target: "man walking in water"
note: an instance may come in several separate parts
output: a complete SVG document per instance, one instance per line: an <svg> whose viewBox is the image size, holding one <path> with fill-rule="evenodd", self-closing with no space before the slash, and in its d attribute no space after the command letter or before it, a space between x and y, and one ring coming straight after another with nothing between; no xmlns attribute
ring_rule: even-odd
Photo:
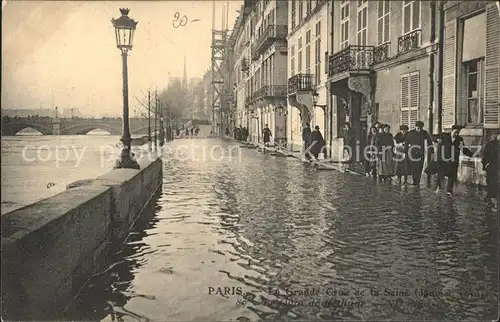
<svg viewBox="0 0 500 322"><path fill-rule="evenodd" d="M266 124L264 128L262 133L263 133L264 148L263 150L264 154L266 152L266 148L269 147L270 138L272 135L270 129L268 128L268 124Z"/></svg>
<svg viewBox="0 0 500 322"><path fill-rule="evenodd" d="M428 132L423 129L424 123L418 120L415 124L415 129L407 133L408 157L410 164L410 169L413 181L412 185L416 186L420 185L421 178L424 162L426 149L425 145L426 141L428 147L433 145L433 143Z"/></svg>

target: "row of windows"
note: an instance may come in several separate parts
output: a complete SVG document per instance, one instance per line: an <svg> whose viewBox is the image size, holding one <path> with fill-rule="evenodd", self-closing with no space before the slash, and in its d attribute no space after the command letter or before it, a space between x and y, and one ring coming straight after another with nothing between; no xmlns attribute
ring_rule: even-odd
<svg viewBox="0 0 500 322"><path fill-rule="evenodd" d="M402 34L404 35L416 30L420 29L421 17L421 8L420 1L402 1L403 17L403 21ZM378 45L389 42L390 38L390 11L391 1L387 0L382 0L377 2L378 6L377 15L377 39ZM358 45L367 45L368 19L368 1L364 0L359 0L357 3L357 21L356 32ZM340 2L340 45L341 49L348 47L350 42L349 37L350 2L345 0ZM397 1L392 4L398 3Z"/></svg>
<svg viewBox="0 0 500 322"><path fill-rule="evenodd" d="M291 14L291 29L293 29L297 26L300 25L305 18L310 15L314 8L320 4L325 1L317 0L291 0L291 6L290 10ZM305 10L303 9L305 4ZM298 11L296 10L298 6Z"/></svg>
<svg viewBox="0 0 500 322"><path fill-rule="evenodd" d="M319 84L321 67L321 21L315 25L315 52L314 56L315 60L314 66L315 68L315 74L316 84ZM311 34L311 30L306 31L305 44L305 73L311 73L311 40L312 36ZM297 44L297 53L298 73L302 73L302 65L303 61L302 60L303 38L299 36ZM293 43L290 47L290 60L291 64L290 67L291 75L295 75L295 64L296 60L295 53L295 46Z"/></svg>
<svg viewBox="0 0 500 322"><path fill-rule="evenodd" d="M275 61L275 54L273 53L262 63L262 67L258 69L255 73L247 82L247 88L250 89L249 93L252 93L266 85L274 85Z"/></svg>

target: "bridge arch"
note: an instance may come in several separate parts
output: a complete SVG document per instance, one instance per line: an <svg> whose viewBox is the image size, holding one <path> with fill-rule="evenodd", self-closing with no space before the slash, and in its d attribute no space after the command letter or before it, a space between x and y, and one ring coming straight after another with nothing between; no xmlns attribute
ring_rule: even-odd
<svg viewBox="0 0 500 322"><path fill-rule="evenodd" d="M82 124L61 129L61 134L66 135L84 135L90 132L90 131L98 129L103 130L108 132L112 135L120 135L122 134L121 127L114 126L105 124Z"/></svg>
<svg viewBox="0 0 500 322"><path fill-rule="evenodd" d="M52 128L41 125L34 123L16 123L12 124L6 123L2 123L2 134L7 136L11 136L15 135L22 130L27 128L31 128L43 134L44 135L50 135L54 134Z"/></svg>

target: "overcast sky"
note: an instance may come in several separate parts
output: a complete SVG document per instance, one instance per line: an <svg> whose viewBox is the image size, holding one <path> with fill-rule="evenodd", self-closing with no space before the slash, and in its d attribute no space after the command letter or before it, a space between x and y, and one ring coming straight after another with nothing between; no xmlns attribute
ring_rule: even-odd
<svg viewBox="0 0 500 322"><path fill-rule="evenodd" d="M201 1L87 1L82 2L60 1L17 1L10 1L3 7L2 36L2 108L49 108L53 103L60 108L79 108L83 114L121 114L122 98L121 57L116 45L111 19L120 17L119 7L130 8L129 16L138 22L133 49L128 58L130 105L135 105L134 95L138 96L151 85L161 88L167 85L169 75L182 77L184 55L186 59L188 77L201 77L206 70L210 68L212 16L213 1ZM221 29L223 6L229 4L228 27L232 28L242 1L216 1L216 29ZM185 27L174 28L172 24L176 11L188 17L188 23ZM190 22L196 18L201 21Z"/></svg>

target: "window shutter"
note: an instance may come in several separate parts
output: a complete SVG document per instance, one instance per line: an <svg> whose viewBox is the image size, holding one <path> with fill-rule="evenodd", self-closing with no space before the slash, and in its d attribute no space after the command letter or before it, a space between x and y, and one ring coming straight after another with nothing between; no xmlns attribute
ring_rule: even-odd
<svg viewBox="0 0 500 322"><path fill-rule="evenodd" d="M384 28L383 23L384 19L382 18L380 19L378 19L378 28L377 32L378 38L378 43L379 45L383 43L384 41ZM382 6L382 4L383 3L379 2L379 6Z"/></svg>
<svg viewBox="0 0 500 322"><path fill-rule="evenodd" d="M420 95L419 86L419 72L415 72L410 74L409 79L409 91L410 95L409 104L409 124L406 124L410 127L412 127L418 119L419 109L419 93Z"/></svg>
<svg viewBox="0 0 500 322"><path fill-rule="evenodd" d="M455 19L445 24L444 37L444 52L443 75L443 88L442 125L445 130L455 124L456 92L456 27L457 23Z"/></svg>
<svg viewBox="0 0 500 322"><path fill-rule="evenodd" d="M383 43L389 42L390 38L390 14L386 14L384 18L384 32ZM389 6L389 4L386 5Z"/></svg>
<svg viewBox="0 0 500 322"><path fill-rule="evenodd" d="M492 4L487 7L486 14L486 46L485 69L485 93L484 116L484 128L500 128L500 118L499 111L500 107L499 100L499 94L500 90L499 79L500 68L499 64L500 48L500 21L499 12L495 4Z"/></svg>
<svg viewBox="0 0 500 322"><path fill-rule="evenodd" d="M401 83L400 87L401 99L401 108L400 121L400 125L408 125L409 119L410 108L409 91L409 76L410 75L406 74L401 76Z"/></svg>

